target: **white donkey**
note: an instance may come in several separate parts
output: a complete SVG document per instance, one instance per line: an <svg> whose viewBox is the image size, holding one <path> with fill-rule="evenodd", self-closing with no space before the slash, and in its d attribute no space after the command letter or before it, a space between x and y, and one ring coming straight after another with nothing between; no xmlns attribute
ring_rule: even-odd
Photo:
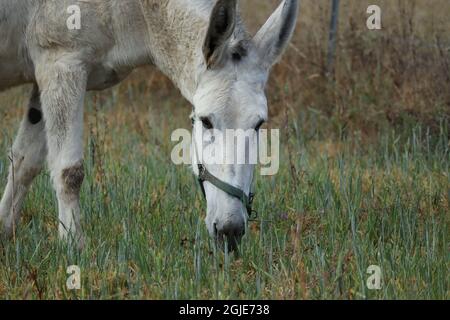
<svg viewBox="0 0 450 320"><path fill-rule="evenodd" d="M32 181L41 172L46 158L58 199L59 217L59 234L62 239L73 240L82 248L84 241L80 224L80 212L79 195L84 177L83 162L83 101L86 90L100 90L113 86L122 80L134 69L143 65L155 65L171 79L185 97L194 107L193 115L194 127L202 126L219 130L232 129L257 129L268 117L266 97L264 91L270 69L288 44L296 24L298 9L298 0L285 0L258 33L253 38L247 33L239 15L237 0L0 0L0 91L26 82L34 84L29 106L12 149L12 163L6 189L0 204L0 232L10 236L18 222L23 201ZM193 168L202 183L207 201L207 227L212 236L228 239L230 243L237 243L245 231L253 170L252 165L219 165L207 167L200 165ZM69 6L78 5L81 15L81 28L68 28ZM202 148L202 142L197 141L196 148Z"/></svg>

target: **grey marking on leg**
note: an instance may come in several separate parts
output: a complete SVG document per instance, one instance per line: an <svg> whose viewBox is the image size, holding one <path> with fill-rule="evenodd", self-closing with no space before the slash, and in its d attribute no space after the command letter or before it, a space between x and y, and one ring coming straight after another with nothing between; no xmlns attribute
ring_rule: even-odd
<svg viewBox="0 0 450 320"><path fill-rule="evenodd" d="M80 161L80 163L70 168L64 169L62 172L62 180L64 184L65 192L66 194L71 195L76 195L80 192L83 181L85 176L83 164Z"/></svg>

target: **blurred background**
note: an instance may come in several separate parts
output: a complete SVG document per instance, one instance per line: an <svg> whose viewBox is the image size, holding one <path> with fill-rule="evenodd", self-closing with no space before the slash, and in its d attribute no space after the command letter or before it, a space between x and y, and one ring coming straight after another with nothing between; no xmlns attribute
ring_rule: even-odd
<svg viewBox="0 0 450 320"><path fill-rule="evenodd" d="M271 116L271 125L278 126L285 121L286 113L304 129L329 138L356 136L364 141L376 139L381 131L389 129L402 129L418 125L426 127L433 133L438 133L442 123L448 120L450 113L450 20L448 16L450 9L450 2L446 0L340 0L334 68L335 72L331 77L327 76L327 61L332 0L302 0L298 25L293 40L279 64L274 67L267 90ZM130 87L138 89L141 97L148 98L143 107L161 108L161 98L175 100L188 114L190 106L179 98L179 92L163 74L151 67L138 70L115 90L119 97L123 94L128 95ZM253 35L281 1L275 0L241 0L242 15ZM372 4L380 6L382 13L382 30L367 30L367 7ZM95 94L100 98L110 96L111 91ZM26 102L29 88L15 90L25 93ZM0 97L18 96L11 93L2 93ZM11 117L10 111L2 117ZM0 103L6 104L5 98ZM0 112L6 112L4 107Z"/></svg>
<svg viewBox="0 0 450 320"><path fill-rule="evenodd" d="M382 1L340 0L335 66L335 83L326 78L331 1L303 0L297 31L285 57L273 72L269 88L270 107L273 115L278 116L287 109L295 114L303 114L301 126L315 126L319 123L326 136L360 135L362 139L371 139L387 127L397 128L419 124L429 127L436 133L442 121L447 121L450 114L450 20L448 16L450 9L450 2L445 0L390 0ZM267 19L267 14L277 6L279 1L250 1L242 1L246 20L253 32ZM382 30L368 30L366 26L368 5L377 4L382 9Z"/></svg>

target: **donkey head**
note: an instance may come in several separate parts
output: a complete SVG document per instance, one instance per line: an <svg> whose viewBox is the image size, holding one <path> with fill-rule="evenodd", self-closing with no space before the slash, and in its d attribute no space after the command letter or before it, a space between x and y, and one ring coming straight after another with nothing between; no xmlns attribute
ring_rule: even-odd
<svg viewBox="0 0 450 320"><path fill-rule="evenodd" d="M250 208L254 163L230 162L229 154L234 154L233 159L241 158L243 152L247 154L256 149L258 130L268 117L268 110L265 89L270 69L280 56L289 42L296 24L298 9L298 0L285 0L253 38L243 35L244 31L240 24L236 0L218 0L213 10L203 50L206 67L200 76L197 90L193 99L194 109L192 117L194 128L193 150L192 154L195 173L199 176L207 202L207 212L206 223L210 234L220 242L227 241L229 249L234 249L244 234ZM247 140L243 148L223 137L229 137L230 130L239 130L235 133L245 133ZM249 132L253 132L257 139L251 139ZM217 157L217 150L223 150L221 157ZM213 154L205 149L214 150Z"/></svg>

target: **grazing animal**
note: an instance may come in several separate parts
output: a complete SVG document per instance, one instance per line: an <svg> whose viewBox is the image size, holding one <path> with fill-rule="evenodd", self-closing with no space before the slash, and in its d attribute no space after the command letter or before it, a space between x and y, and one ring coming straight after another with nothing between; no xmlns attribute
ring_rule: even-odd
<svg viewBox="0 0 450 320"><path fill-rule="evenodd" d="M0 5L0 90L27 83L34 84L28 108L12 148L12 162L7 184L0 205L0 233L10 236L18 222L23 201L32 181L41 171L46 159L58 201L60 238L74 242L83 248L84 239L81 228L79 196L84 177L83 160L83 99L87 90L101 90L119 83L135 68L145 65L154 65L169 77L193 106L194 128L201 126L218 130L233 129L255 129L268 119L268 109L264 90L271 66L276 62L289 42L296 24L299 4L297 0L285 0L254 37L250 36L240 18L237 0L1 0ZM245 232L248 200L253 174L253 165L226 165L202 166L193 166L195 174L200 175L207 202L207 228L213 237L227 239L233 248ZM68 28L69 8L75 4L80 10L80 28ZM205 175L205 171L228 186L222 189ZM230 187L244 194L241 198L229 191ZM202 147L197 140L196 148Z"/></svg>

